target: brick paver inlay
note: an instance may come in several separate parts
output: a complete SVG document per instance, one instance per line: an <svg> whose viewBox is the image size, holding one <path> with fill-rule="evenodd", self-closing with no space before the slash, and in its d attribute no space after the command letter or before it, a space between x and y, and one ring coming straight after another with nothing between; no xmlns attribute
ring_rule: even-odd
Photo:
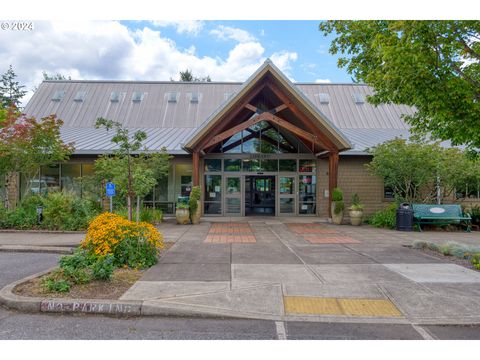
<svg viewBox="0 0 480 360"><path fill-rule="evenodd" d="M213 223L208 233L204 243L255 243L256 239L250 226L248 223Z"/></svg>
<svg viewBox="0 0 480 360"><path fill-rule="evenodd" d="M288 223L287 226L291 231L297 234L335 234L339 233L336 230L328 228L322 225L318 224L312 224L292 223Z"/></svg>
<svg viewBox="0 0 480 360"><path fill-rule="evenodd" d="M304 239L309 242L313 244L350 244L359 243L361 242L351 237L345 236L330 236L308 235L303 235Z"/></svg>

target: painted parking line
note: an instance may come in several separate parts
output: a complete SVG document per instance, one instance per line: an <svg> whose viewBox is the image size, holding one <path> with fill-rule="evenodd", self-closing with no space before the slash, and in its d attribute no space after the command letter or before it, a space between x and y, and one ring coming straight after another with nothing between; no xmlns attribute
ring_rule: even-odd
<svg viewBox="0 0 480 360"><path fill-rule="evenodd" d="M285 314L323 315L357 316L362 317L402 317L401 313L395 305L391 301L386 299L342 298L303 297L301 296L284 296Z"/></svg>

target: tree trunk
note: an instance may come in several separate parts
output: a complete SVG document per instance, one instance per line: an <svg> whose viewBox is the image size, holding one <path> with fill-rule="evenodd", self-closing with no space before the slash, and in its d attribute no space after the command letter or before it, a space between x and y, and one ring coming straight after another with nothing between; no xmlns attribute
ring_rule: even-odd
<svg viewBox="0 0 480 360"><path fill-rule="evenodd" d="M127 200L128 220L132 222L132 201L133 195L132 182L130 154L127 154L127 163L128 179Z"/></svg>
<svg viewBox="0 0 480 360"><path fill-rule="evenodd" d="M138 196L137 195L136 211L136 222L139 223L140 219L140 197Z"/></svg>
<svg viewBox="0 0 480 360"><path fill-rule="evenodd" d="M127 195L127 213L128 211L127 217L128 215L128 220L132 221L132 203L131 199L132 200L130 195Z"/></svg>

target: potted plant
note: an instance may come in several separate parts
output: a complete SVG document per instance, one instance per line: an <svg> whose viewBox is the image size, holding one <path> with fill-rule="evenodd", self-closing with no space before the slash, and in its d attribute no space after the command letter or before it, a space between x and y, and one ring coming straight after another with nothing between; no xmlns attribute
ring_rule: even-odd
<svg viewBox="0 0 480 360"><path fill-rule="evenodd" d="M176 208L176 216L177 224L183 224L181 225L188 224L190 221L190 217L189 208L188 204L179 202L181 203L177 203Z"/></svg>
<svg viewBox="0 0 480 360"><path fill-rule="evenodd" d="M201 213L200 198L200 187L198 186L193 186L191 191L190 193L189 200L190 216L192 224L198 224L200 220Z"/></svg>
<svg viewBox="0 0 480 360"><path fill-rule="evenodd" d="M332 195L331 214L333 223L339 225L342 223L343 217L344 206L343 197L343 193L341 189L337 187L338 188L334 188Z"/></svg>
<svg viewBox="0 0 480 360"><path fill-rule="evenodd" d="M360 203L359 195L355 193L352 198L352 203L350 207L349 208L349 214L351 225L358 226L362 224L363 216L363 210L364 206Z"/></svg>

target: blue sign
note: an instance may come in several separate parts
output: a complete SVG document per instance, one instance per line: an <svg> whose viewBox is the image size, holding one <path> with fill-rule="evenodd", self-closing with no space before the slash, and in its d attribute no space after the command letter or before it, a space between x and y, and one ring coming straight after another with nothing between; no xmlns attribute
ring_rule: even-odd
<svg viewBox="0 0 480 360"><path fill-rule="evenodd" d="M106 195L110 197L115 196L116 194L115 188L115 184L110 182L109 182L107 183L106 184Z"/></svg>

